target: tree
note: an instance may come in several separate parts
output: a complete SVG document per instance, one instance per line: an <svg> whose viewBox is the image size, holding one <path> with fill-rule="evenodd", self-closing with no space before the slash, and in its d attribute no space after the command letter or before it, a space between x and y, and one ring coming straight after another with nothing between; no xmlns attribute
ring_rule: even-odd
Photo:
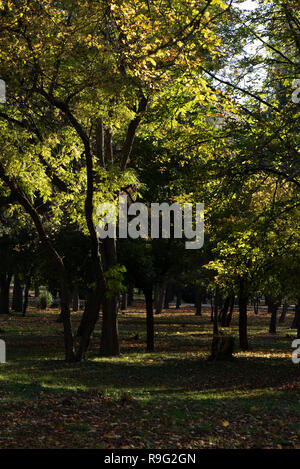
<svg viewBox="0 0 300 469"><path fill-rule="evenodd" d="M1 13L2 29L5 33L1 39L1 56L3 75L9 86L7 112L1 112L0 116L9 126L23 131L25 145L40 146L32 159L41 179L47 182L48 193L35 186L31 193L43 192L43 197L60 204L60 209L71 201L72 210L76 204L84 230L89 234L94 281L93 306L88 311L81 339L79 359L86 352L89 339L99 315L100 303L103 308L103 324L101 344L101 353L107 355L119 354L117 326L117 294L110 296L106 279L117 269L116 242L107 239L100 244L96 234L95 208L102 198L113 199L128 179L127 168L135 135L147 108L162 99L163 90L168 90L171 82L190 87L191 82L184 72L195 70L192 75L199 85L197 63L220 55L218 37L214 31L217 19L229 8L219 0L203 2L178 2L173 5L169 2L159 2L151 6L143 2L72 2L62 1L54 4L50 0L42 3L35 1L28 7L27 2L3 2ZM1 163L0 177L33 220L41 240L47 248L60 274L63 319L68 360L74 357L74 341L69 314L67 274L62 258L50 242L37 209L28 198L27 190L21 189L27 174L19 174L18 182L9 176L16 169L11 160L9 165ZM18 161L28 161L29 152L22 150L18 156ZM202 81L203 93L211 93ZM63 136L63 144L58 140Z"/></svg>

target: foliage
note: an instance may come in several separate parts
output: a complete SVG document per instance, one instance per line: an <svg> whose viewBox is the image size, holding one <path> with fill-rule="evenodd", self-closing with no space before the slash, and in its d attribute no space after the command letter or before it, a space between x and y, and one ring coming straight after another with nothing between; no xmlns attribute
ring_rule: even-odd
<svg viewBox="0 0 300 469"><path fill-rule="evenodd" d="M50 292L46 290L39 295L37 299L37 308L44 310L48 308L52 305L53 301L53 298Z"/></svg>

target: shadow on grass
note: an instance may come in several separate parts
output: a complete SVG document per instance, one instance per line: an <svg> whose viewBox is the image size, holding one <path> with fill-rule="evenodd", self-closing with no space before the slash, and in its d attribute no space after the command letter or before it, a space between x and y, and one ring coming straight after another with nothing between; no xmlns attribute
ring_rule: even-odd
<svg viewBox="0 0 300 469"><path fill-rule="evenodd" d="M38 387L45 390L66 389L70 390L91 389L120 391L160 393L211 392L223 392L241 390L279 388L294 388L299 380L299 370L290 360L278 358L249 357L240 357L231 362L208 362L205 354L200 355L192 354L188 357L179 354L175 356L148 354L110 358L97 358L83 363L67 364L56 356L43 356L36 358L34 354L27 358L19 352L6 364L0 366L0 387L5 388L9 385L13 385L16 392L24 386Z"/></svg>

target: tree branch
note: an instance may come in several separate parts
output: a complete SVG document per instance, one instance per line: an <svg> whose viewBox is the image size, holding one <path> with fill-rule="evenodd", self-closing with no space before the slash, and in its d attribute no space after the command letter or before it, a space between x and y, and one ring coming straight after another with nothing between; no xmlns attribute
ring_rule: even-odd
<svg viewBox="0 0 300 469"><path fill-rule="evenodd" d="M136 115L129 124L124 144L121 152L120 161L120 165L122 170L126 169L132 149L133 144L137 129L141 121L143 113L147 110L148 99L143 95L139 103L138 111Z"/></svg>

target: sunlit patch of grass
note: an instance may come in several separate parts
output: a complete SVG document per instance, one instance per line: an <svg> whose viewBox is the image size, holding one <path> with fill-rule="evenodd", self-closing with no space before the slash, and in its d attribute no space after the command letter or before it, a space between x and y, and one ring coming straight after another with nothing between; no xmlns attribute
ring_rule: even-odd
<svg viewBox="0 0 300 469"><path fill-rule="evenodd" d="M273 349L268 352L264 351L248 351L240 352L236 353L236 357L254 358L271 359L291 359L291 350L284 351L278 352L279 351Z"/></svg>

